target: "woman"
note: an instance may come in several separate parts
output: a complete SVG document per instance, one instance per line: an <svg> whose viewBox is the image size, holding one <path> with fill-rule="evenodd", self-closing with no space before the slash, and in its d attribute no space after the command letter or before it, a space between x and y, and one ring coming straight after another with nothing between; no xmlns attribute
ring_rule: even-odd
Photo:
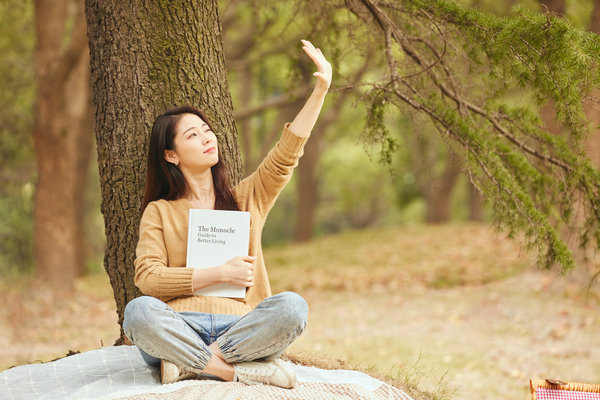
<svg viewBox="0 0 600 400"><path fill-rule="evenodd" d="M204 115L193 107L179 107L168 111L158 117L153 126L148 158L147 180L135 262L135 283L145 295L127 303L123 325L126 335L140 350L145 360L151 365L161 365L161 379L164 384L204 374L215 376L225 381L270 384L287 388L293 387L296 380L294 370L277 358L302 333L307 321L307 304L298 294L287 292L271 296L260 240L265 218L280 192L289 180L317 118L331 82L331 66L320 51L307 41L303 40L303 49L317 66L317 83L309 99L291 124L285 124L281 138L255 172L230 190L227 181L227 170L219 154L217 139ZM188 212L190 208L249 211L251 215L249 256L238 256L222 265L204 269L186 267ZM226 283L246 288L246 298L238 299L194 295L193 291L219 283Z"/></svg>

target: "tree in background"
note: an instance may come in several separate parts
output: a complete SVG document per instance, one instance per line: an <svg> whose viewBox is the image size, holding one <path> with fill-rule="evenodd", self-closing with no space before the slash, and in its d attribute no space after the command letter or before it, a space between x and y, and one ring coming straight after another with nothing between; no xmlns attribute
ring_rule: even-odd
<svg viewBox="0 0 600 400"><path fill-rule="evenodd" d="M79 1L63 0L40 0L35 2L35 25L36 29L35 74L37 85L37 95L33 136L38 174L35 195L34 219L35 223L34 238L34 251L37 276L55 287L72 287L75 277L82 275L85 269L84 234L83 228L85 191L93 138L93 117L91 109L91 91L89 85L89 53L85 33L86 26L83 11L83 3Z"/></svg>
<svg viewBox="0 0 600 400"><path fill-rule="evenodd" d="M252 172L274 144L282 124L293 118L313 87L309 84L313 67L289 48L288 43L295 43L307 34L307 27L311 27L311 35L319 40L319 45L335 58L350 42L347 33L338 29L337 21L342 10L322 8L327 14L302 9L292 0L269 3L251 0L241 1L221 2L226 56L232 90L239 95L234 96L235 118L239 128L241 145L243 149L245 174ZM305 148L291 186L295 189L294 199L290 199L286 219L277 224L277 218L270 218L268 224L287 225L276 227L280 234L285 229L285 235L279 235L278 240L307 241L324 222L316 217L324 175L329 172L317 168L324 151L335 151L335 136L351 136L357 131L339 132L339 120L348 114L349 101L357 89L351 86L331 93L324 111L313 131L312 139ZM341 79L350 83L358 83L370 68L370 56L355 63L347 63L344 72L336 71ZM284 201L278 203L278 207L284 206L287 194L283 194ZM271 230L266 230L266 238L273 236ZM364 218L359 225L353 227L364 226ZM348 215L336 215L345 219ZM298 86L298 80L305 83Z"/></svg>

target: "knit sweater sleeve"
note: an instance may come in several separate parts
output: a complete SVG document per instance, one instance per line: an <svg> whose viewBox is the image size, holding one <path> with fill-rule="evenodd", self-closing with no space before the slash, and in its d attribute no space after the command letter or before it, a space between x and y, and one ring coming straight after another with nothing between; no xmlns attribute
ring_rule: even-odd
<svg viewBox="0 0 600 400"><path fill-rule="evenodd" d="M257 206L261 215L265 217L272 207L279 194L291 178L293 170L298 164L298 160L303 154L303 150L308 137L302 137L295 134L289 130L289 122L284 127L281 137L274 147L268 154L259 166L256 171L241 182L238 186L242 191L249 187L252 193Z"/></svg>
<svg viewBox="0 0 600 400"><path fill-rule="evenodd" d="M193 269L189 268L169 267L165 239L163 233L163 222L157 204L149 203L142 216L140 223L139 240L136 248L135 271L134 283L144 294L156 297L174 297L193 294L192 283L192 277Z"/></svg>

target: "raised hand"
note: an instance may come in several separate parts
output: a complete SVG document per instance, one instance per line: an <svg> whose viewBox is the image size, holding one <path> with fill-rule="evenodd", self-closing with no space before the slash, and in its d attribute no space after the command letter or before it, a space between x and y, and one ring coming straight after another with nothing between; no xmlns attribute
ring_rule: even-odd
<svg viewBox="0 0 600 400"><path fill-rule="evenodd" d="M306 53L316 65L318 71L312 74L318 78L316 87L314 88L326 92L330 86L332 79L332 68L330 63L326 59L319 48L315 48L313 44L309 41L305 40L301 40L303 45L303 49Z"/></svg>

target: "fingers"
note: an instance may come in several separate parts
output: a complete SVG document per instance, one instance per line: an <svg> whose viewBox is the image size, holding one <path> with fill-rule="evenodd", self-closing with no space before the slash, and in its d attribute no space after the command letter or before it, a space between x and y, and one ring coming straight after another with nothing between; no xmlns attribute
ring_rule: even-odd
<svg viewBox="0 0 600 400"><path fill-rule="evenodd" d="M242 260L244 266L247 268L245 276L245 280L244 284L246 287L250 287L254 286L254 273L255 265L252 263L256 260L256 256L251 256L247 255L249 256L242 256L241 255L240 260Z"/></svg>
<svg viewBox="0 0 600 400"><path fill-rule="evenodd" d="M301 40L304 46L303 47L304 50L307 54L317 65L322 64L326 61L320 49L315 48L313 44L309 41L305 40Z"/></svg>
<svg viewBox="0 0 600 400"><path fill-rule="evenodd" d="M303 45L303 49L306 53L316 65L318 70L318 71L312 74L319 79L319 85L324 85L328 88L330 86L332 78L332 69L331 65L327 60L320 49L315 47L310 41L306 40L301 40Z"/></svg>
<svg viewBox="0 0 600 400"><path fill-rule="evenodd" d="M246 280L244 283L246 287L250 287L254 286L254 265L250 263L247 263L248 270L247 271L246 276Z"/></svg>
<svg viewBox="0 0 600 400"><path fill-rule="evenodd" d="M314 46L310 41L302 39L301 41L305 47L306 47L312 51L315 51L316 53L316 48Z"/></svg>

